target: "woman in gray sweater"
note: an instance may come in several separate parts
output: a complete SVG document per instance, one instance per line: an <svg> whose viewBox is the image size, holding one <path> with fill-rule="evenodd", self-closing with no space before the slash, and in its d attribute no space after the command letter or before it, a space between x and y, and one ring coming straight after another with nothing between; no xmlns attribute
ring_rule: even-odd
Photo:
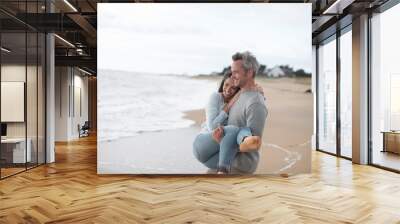
<svg viewBox="0 0 400 224"><path fill-rule="evenodd" d="M198 136L212 133L213 139L218 143L220 143L222 139L230 144L236 144L240 147L223 147L228 149L224 150L220 147L217 171L218 174L224 174L229 173L231 163L238 152L246 152L250 150L257 149L261 146L261 136L252 136L251 130L247 127L238 129L237 127L227 125L227 120L229 115L229 111L236 101L241 93L240 89L234 86L231 77L231 73L230 71L225 74L217 92L211 94L206 110L206 120L202 126L202 130ZM263 92L261 87L257 87L257 91Z"/></svg>

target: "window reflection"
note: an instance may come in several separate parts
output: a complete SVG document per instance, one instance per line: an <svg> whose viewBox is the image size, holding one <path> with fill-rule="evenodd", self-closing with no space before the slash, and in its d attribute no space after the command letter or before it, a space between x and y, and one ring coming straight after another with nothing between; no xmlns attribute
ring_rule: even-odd
<svg viewBox="0 0 400 224"><path fill-rule="evenodd" d="M350 31L341 35L340 40L340 109L341 131L341 155L350 158L352 157L352 34L350 29Z"/></svg>
<svg viewBox="0 0 400 224"><path fill-rule="evenodd" d="M400 67L398 53L400 50L400 34L396 28L400 21L400 5L397 5L392 8L380 14L374 15L371 20L372 26L372 80L371 92L372 96L371 102L372 106L371 116L372 124L372 163L393 169L400 170L400 90Z"/></svg>
<svg viewBox="0 0 400 224"><path fill-rule="evenodd" d="M319 75L318 79L319 91L318 103L319 123L318 121L319 129L319 149L325 151L332 153L336 153L336 43L335 39L325 44L320 46L318 50Z"/></svg>

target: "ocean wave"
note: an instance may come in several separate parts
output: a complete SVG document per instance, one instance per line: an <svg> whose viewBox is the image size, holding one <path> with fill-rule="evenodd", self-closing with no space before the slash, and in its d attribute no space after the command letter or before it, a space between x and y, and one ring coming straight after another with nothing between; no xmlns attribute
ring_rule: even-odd
<svg viewBox="0 0 400 224"><path fill-rule="evenodd" d="M211 93L217 90L217 86L214 81L193 79L179 76L157 75L153 75L133 73L120 73L113 71L100 70L98 76L98 135L99 141L104 141L126 137L134 136L143 132L176 129L190 126L194 122L184 118L184 111L204 108Z"/></svg>

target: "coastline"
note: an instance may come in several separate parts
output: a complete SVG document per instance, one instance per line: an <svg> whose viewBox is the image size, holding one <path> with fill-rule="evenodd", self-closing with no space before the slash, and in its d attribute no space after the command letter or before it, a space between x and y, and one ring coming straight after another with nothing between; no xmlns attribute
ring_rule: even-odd
<svg viewBox="0 0 400 224"><path fill-rule="evenodd" d="M255 174L291 174L306 173L311 171L311 146L313 103L312 94L304 93L311 87L306 83L300 83L296 80L278 79L268 79L262 78L255 81L264 88L267 101L268 115L262 139L263 143L260 152L260 160ZM194 139L199 132L201 124L205 121L205 113L204 109L184 111L182 118L195 122L188 127L166 130L143 132L135 136L100 142L98 146L98 174L207 174L208 169L193 156L192 145ZM205 77L210 80L217 81L221 77Z"/></svg>
<svg viewBox="0 0 400 224"><path fill-rule="evenodd" d="M183 118L186 119L193 121L194 121L194 124L191 126L196 126L200 127L203 122L205 122L205 110L203 109L197 109L193 110L185 111L184 114Z"/></svg>
<svg viewBox="0 0 400 224"><path fill-rule="evenodd" d="M266 103L268 111L268 115L262 138L262 146L260 150L260 160L255 174L291 174L306 173L311 171L311 140L313 129L312 125L313 107L313 103L312 94L306 93L311 87L307 79L280 78L276 79L257 78L256 82L263 87L266 98ZM203 108L199 110L194 110L186 111L184 118L189 119L195 122L194 126L200 127L201 123L205 121L205 112ZM215 76L210 79L216 79Z"/></svg>
<svg viewBox="0 0 400 224"><path fill-rule="evenodd" d="M201 130L195 126L190 127L168 130L145 132L136 136L112 140L98 144L98 151L102 151L98 155L98 160L97 173L100 174L206 174L208 169L195 159L192 152L192 144L195 137Z"/></svg>

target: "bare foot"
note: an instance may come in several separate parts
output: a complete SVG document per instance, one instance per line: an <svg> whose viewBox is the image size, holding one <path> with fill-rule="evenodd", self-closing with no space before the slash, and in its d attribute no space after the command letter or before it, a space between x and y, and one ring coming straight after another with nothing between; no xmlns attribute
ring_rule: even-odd
<svg viewBox="0 0 400 224"><path fill-rule="evenodd" d="M261 144L261 138L258 136L247 136L240 145L239 148L241 152L244 152L258 150L260 148Z"/></svg>
<svg viewBox="0 0 400 224"><path fill-rule="evenodd" d="M219 167L217 170L217 174L228 174L229 172L229 170L225 167Z"/></svg>

